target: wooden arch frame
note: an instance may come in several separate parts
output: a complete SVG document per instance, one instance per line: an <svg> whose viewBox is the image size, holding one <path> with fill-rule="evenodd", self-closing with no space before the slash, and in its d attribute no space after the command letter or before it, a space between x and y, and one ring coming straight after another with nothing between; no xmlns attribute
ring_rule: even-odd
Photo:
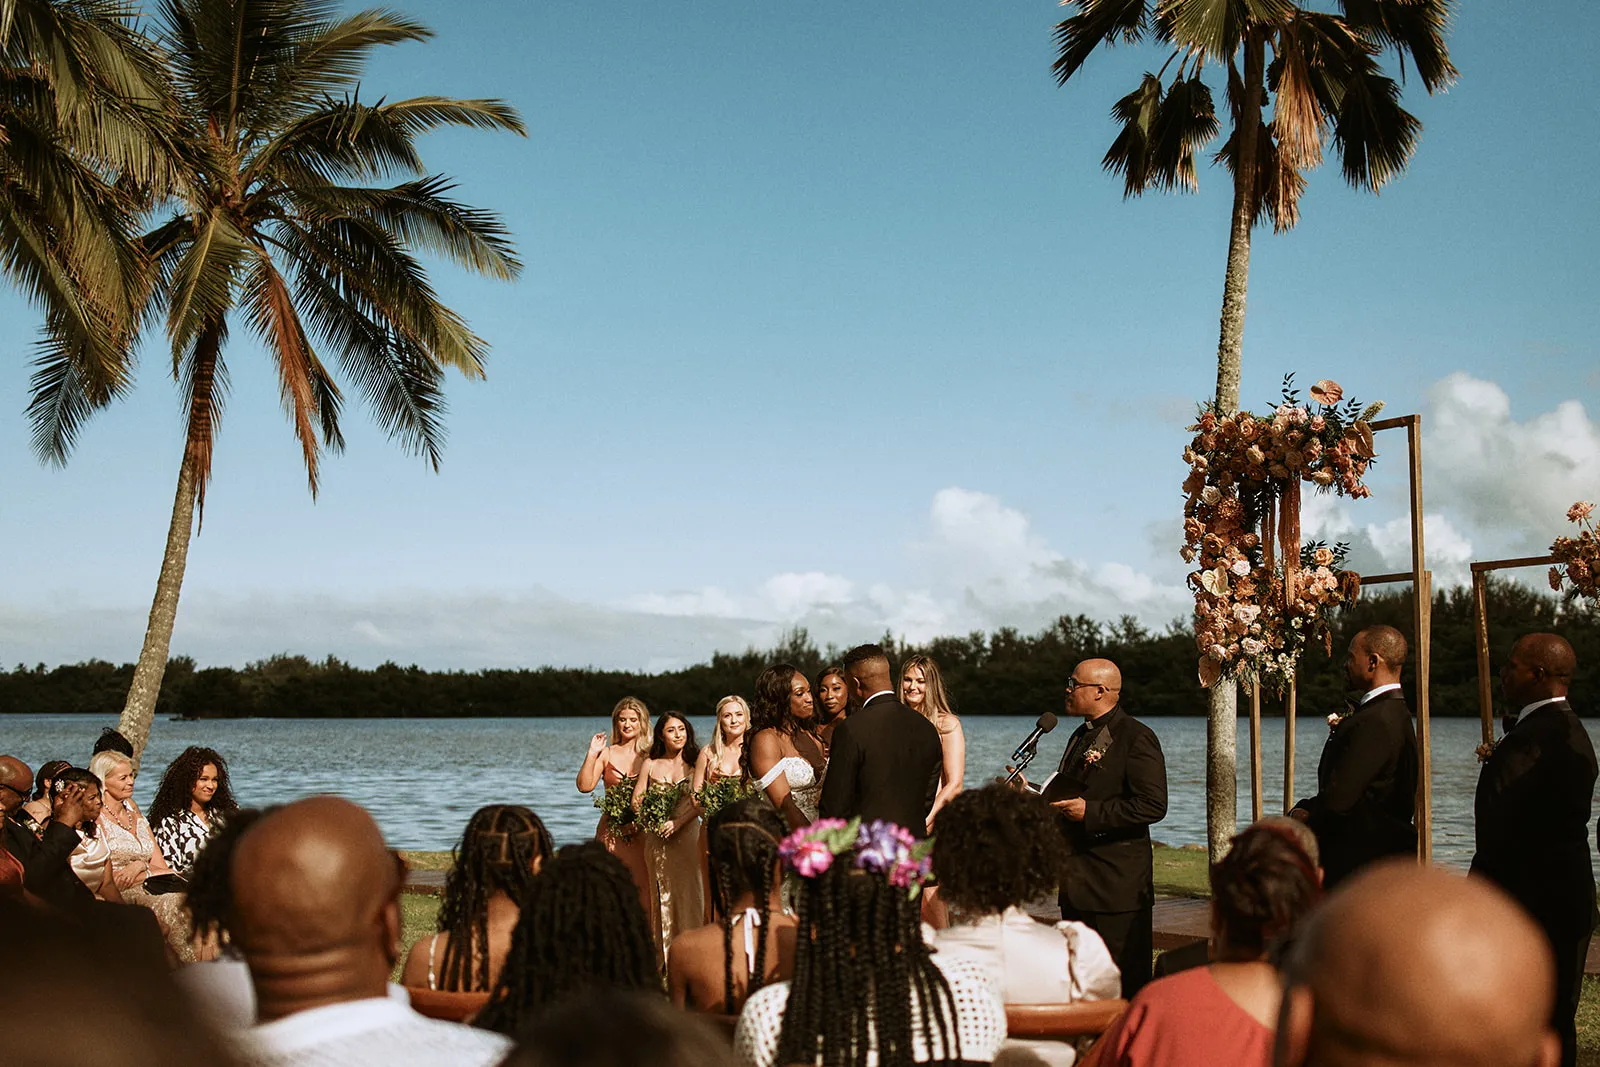
<svg viewBox="0 0 1600 1067"><path fill-rule="evenodd" d="M1431 674L1431 572L1425 569L1420 428L1422 416L1414 414L1371 422L1373 432L1402 428L1407 430L1412 570L1363 577L1362 586L1410 581L1415 589L1413 617L1417 687L1416 706L1419 771L1416 801L1419 863L1432 862L1431 751L1429 708L1429 685ZM1250 751L1252 818L1259 821L1263 814L1260 740L1261 724L1260 691L1258 683L1250 688ZM1284 809L1286 813L1294 805L1296 687L1292 677L1285 700ZM1486 685L1487 635L1480 637L1480 690ZM1473 565L1476 586L1479 565ZM1519 566L1529 561L1511 561Z"/></svg>
<svg viewBox="0 0 1600 1067"><path fill-rule="evenodd" d="M1494 739L1493 698L1487 616L1486 590L1488 573L1499 570L1551 565L1557 562L1553 555L1473 562L1471 566L1480 712L1482 739L1485 744L1492 744Z"/></svg>

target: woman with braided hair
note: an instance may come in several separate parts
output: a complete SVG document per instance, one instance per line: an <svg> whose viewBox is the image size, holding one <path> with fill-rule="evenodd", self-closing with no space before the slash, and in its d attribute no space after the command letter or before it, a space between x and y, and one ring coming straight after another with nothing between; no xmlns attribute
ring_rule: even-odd
<svg viewBox="0 0 1600 1067"><path fill-rule="evenodd" d="M778 844L787 829L782 818L764 798L757 796L731 802L709 819L708 831L712 868L722 899L731 902L722 921L684 933L672 942L668 957L668 986L674 1003L706 1012L736 1014L750 992L774 977L789 978L793 965L795 920L783 913L778 894L782 875Z"/></svg>
<svg viewBox="0 0 1600 1067"><path fill-rule="evenodd" d="M750 1066L798 1065L836 1067L907 1067L913 1064L955 1065L992 1062L1007 1033L1004 1005L984 968L967 960L946 961L932 955L921 934L918 893L929 875L928 847L903 827L882 821L823 819L786 837L779 847L786 868L799 876L800 897L793 980L765 985L747 999L736 1030L735 1053Z"/></svg>
<svg viewBox="0 0 1600 1067"><path fill-rule="evenodd" d="M506 958L489 1002L476 1018L475 1026L515 1036L525 1021L543 1008L575 993L636 990L661 995L661 983L650 929L625 866L598 842L590 841L560 848L529 886Z"/></svg>
<svg viewBox="0 0 1600 1067"><path fill-rule="evenodd" d="M489 805L473 814L455 851L438 916L438 932L412 946L400 981L407 986L452 991L487 991L494 987L519 916L519 904L533 879L552 852L551 838L540 818L524 806Z"/></svg>

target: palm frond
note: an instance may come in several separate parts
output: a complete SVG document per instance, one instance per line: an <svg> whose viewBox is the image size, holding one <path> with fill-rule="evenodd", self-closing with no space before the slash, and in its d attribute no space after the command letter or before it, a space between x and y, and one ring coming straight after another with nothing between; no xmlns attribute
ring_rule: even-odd
<svg viewBox="0 0 1600 1067"><path fill-rule="evenodd" d="M1209 87L1198 76L1177 79L1161 99L1150 134L1146 180L1166 191L1194 191L1199 187L1194 160L1195 151L1216 136L1219 128Z"/></svg>
<svg viewBox="0 0 1600 1067"><path fill-rule="evenodd" d="M1258 126L1256 141L1256 157L1253 226L1269 218L1276 232L1284 232L1293 227L1299 219L1298 202L1306 186L1305 175L1283 155L1274 139L1272 128L1263 123ZM1214 162L1222 164L1235 178L1238 170L1237 151L1239 131L1235 129L1215 155Z"/></svg>
<svg viewBox="0 0 1600 1067"><path fill-rule="evenodd" d="M1099 45L1113 46L1119 41L1130 44L1139 42L1145 33L1148 0L1066 0L1077 7L1077 13L1060 22L1055 28L1053 36L1058 48L1058 56L1051 67L1059 84L1064 84L1083 64Z"/></svg>
<svg viewBox="0 0 1600 1067"><path fill-rule="evenodd" d="M339 392L312 349L284 279L264 251L249 264L243 282L242 307L271 353L278 370L282 402L302 447L311 495L317 495L320 451L316 427L321 426L327 441L343 441L338 429Z"/></svg>
<svg viewBox="0 0 1600 1067"><path fill-rule="evenodd" d="M305 101L341 92L359 80L364 72L368 54L376 47L428 40L434 33L423 24L390 9L367 9L333 21L314 23L296 42L285 64L284 81Z"/></svg>
<svg viewBox="0 0 1600 1067"><path fill-rule="evenodd" d="M32 448L42 461L63 466L76 443L80 430L91 414L123 394L132 382L126 372L113 377L99 376L92 380L87 372L98 362L83 353L84 338L54 316L48 316L46 325L35 346L37 354L33 362L34 371L30 378L30 399L26 413L31 425Z"/></svg>
<svg viewBox="0 0 1600 1067"><path fill-rule="evenodd" d="M512 245L509 231L496 213L468 207L443 195L456 187L440 175L385 188L362 188L302 185L289 192L299 214L314 224L346 216L370 219L393 231L406 245L444 255L465 268L503 280L512 280L522 268Z"/></svg>
<svg viewBox="0 0 1600 1067"><path fill-rule="evenodd" d="M1459 73L1449 57L1445 39L1453 11L1453 0L1339 0L1344 18L1354 31L1379 48L1394 48L1402 57L1410 56L1426 89L1430 94L1453 83Z"/></svg>
<svg viewBox="0 0 1600 1067"><path fill-rule="evenodd" d="M1321 106L1313 67L1329 52L1322 22L1331 20L1310 21L1301 13L1280 27L1273 43L1274 59L1267 72L1267 84L1273 94L1274 110L1272 126L1279 153L1296 168L1304 170L1316 167L1321 161L1327 118ZM1360 47L1353 37L1346 42L1345 52L1352 46Z"/></svg>
<svg viewBox="0 0 1600 1067"><path fill-rule="evenodd" d="M1178 47L1216 61L1225 61L1241 48L1246 32L1253 27L1275 26L1292 17L1296 10L1294 0L1165 0L1160 9L1161 30Z"/></svg>
<svg viewBox="0 0 1600 1067"><path fill-rule="evenodd" d="M194 346L198 337L210 324L225 320L233 305L236 279L249 251L246 239L222 210L213 210L211 214L193 219L193 232L174 253L176 260L172 268L167 316L167 330L172 344L175 366Z"/></svg>
<svg viewBox="0 0 1600 1067"><path fill-rule="evenodd" d="M1400 105L1400 86L1385 74L1372 56L1362 53L1349 76L1338 88L1338 102L1334 112L1333 140L1340 157L1342 174L1351 185L1376 192L1404 169L1415 148L1421 132L1421 122Z"/></svg>
<svg viewBox="0 0 1600 1067"><path fill-rule="evenodd" d="M203 522L205 495L211 474L216 432L219 425L228 383L228 374L223 355L228 334L226 319L219 317L203 322L180 359L180 382L188 403L186 426L186 449L196 460L195 492L200 521Z"/></svg>

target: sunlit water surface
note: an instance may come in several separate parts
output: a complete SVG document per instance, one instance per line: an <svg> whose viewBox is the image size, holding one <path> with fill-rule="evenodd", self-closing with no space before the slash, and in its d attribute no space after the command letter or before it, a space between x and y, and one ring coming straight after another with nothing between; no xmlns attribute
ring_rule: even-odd
<svg viewBox="0 0 1600 1067"><path fill-rule="evenodd" d="M370 809L395 848L450 849L473 810L493 802L524 803L537 811L561 843L592 835L598 817L591 797L577 792L574 779L591 736L608 725L605 717L590 718L423 720L266 720L156 721L135 796L147 807L166 763L189 744L212 746L229 759L236 795L245 806L278 803L317 793L343 794ZM1435 857L1443 863L1465 867L1473 848L1472 800L1479 767L1474 751L1480 739L1477 720L1443 719L1432 722ZM1169 811L1152 836L1172 845L1205 843L1205 721L1198 718L1155 718L1148 721L1161 740L1168 766ZM35 768L50 758L67 758L86 766L94 738L114 720L72 715L0 715L0 752L16 755ZM969 717L964 722L968 746L966 780L969 788L1001 772L1012 750L1034 724L1023 717ZM1316 762L1328 729L1319 717L1298 719L1296 798L1314 792ZM1283 722L1268 719L1263 732L1264 810L1282 810ZM1239 819L1247 822L1250 812L1246 719L1239 720ZM1036 768L1053 768L1073 724L1065 721L1043 742ZM696 735L704 741L712 724L710 718L695 718Z"/></svg>

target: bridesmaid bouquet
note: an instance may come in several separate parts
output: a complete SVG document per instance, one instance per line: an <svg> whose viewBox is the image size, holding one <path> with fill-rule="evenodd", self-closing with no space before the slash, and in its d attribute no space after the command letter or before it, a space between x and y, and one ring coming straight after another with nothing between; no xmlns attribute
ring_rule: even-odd
<svg viewBox="0 0 1600 1067"><path fill-rule="evenodd" d="M613 843L630 838L636 829L636 814L631 804L636 778L628 777L621 780L616 787L607 787L602 794L594 797L594 804L607 818L606 838Z"/></svg>
<svg viewBox="0 0 1600 1067"><path fill-rule="evenodd" d="M723 807L754 794L759 790L753 782L736 775L714 779L708 783L694 796L702 809L704 816L708 819Z"/></svg>
<svg viewBox="0 0 1600 1067"><path fill-rule="evenodd" d="M676 812L684 794L689 791L690 783L686 780L670 785L654 783L649 787L642 800L637 814L636 825L646 832L663 836L664 825Z"/></svg>

